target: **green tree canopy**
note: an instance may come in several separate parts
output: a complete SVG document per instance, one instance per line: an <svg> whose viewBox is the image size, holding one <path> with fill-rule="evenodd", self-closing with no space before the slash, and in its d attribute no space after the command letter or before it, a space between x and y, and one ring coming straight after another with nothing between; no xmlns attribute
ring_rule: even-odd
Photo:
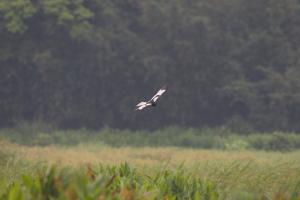
<svg viewBox="0 0 300 200"><path fill-rule="evenodd" d="M42 121L64 128L77 128L81 127L98 128L105 126L136 129L151 129L171 125L202 127L207 126L227 126L232 128L242 126L252 130L280 130L299 131L300 105L299 59L300 51L300 3L296 0L283 1L279 0L226 0L221 2L216 0L166 0L160 1L116 0L0 0L0 108L1 126L11 126L21 120ZM133 111L135 104L142 98L148 98L163 84L169 84L169 91L162 99L158 108L138 113Z"/></svg>

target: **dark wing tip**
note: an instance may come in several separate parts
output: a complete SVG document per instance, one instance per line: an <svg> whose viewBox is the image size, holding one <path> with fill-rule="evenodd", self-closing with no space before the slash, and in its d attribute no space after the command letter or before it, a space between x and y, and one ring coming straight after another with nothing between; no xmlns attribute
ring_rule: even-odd
<svg viewBox="0 0 300 200"><path fill-rule="evenodd" d="M167 85L166 84L162 86L161 89L163 90L167 90Z"/></svg>

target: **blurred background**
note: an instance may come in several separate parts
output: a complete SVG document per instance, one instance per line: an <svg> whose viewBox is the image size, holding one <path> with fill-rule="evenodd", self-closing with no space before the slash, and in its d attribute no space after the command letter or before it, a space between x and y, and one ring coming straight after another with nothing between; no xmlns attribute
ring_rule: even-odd
<svg viewBox="0 0 300 200"><path fill-rule="evenodd" d="M224 127L239 133L281 131L300 132L300 2L296 0L229 0L225 1L211 0L164 0L158 1L130 0L0 0L0 128L21 126L25 123L42 123L60 129L100 129L104 127L135 130L155 130L169 126L204 128ZM149 98L164 84L169 85L169 91L161 98L158 107L140 112L133 112L136 103Z"/></svg>

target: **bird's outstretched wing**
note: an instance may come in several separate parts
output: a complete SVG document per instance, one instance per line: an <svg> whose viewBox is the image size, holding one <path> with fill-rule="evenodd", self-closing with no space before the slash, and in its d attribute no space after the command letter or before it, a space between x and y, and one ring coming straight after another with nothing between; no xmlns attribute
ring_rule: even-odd
<svg viewBox="0 0 300 200"><path fill-rule="evenodd" d="M151 106L151 103L147 102L143 102L143 101L139 103L136 105L135 111L136 110L141 110L149 106Z"/></svg>
<svg viewBox="0 0 300 200"><path fill-rule="evenodd" d="M167 87L166 85L164 86L160 89L159 90L151 99L149 102L154 102L155 103L160 97L165 91L166 93Z"/></svg>

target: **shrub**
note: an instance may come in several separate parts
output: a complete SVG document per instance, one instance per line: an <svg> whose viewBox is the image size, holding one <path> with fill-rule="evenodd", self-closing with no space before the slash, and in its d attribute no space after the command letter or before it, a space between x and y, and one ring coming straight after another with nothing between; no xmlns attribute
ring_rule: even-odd
<svg viewBox="0 0 300 200"><path fill-rule="evenodd" d="M233 133L228 129L224 128L211 128L197 129L177 127L174 126L151 132L147 131L136 131L112 129L106 128L98 131L94 131L85 129L73 130L57 130L50 132L44 132L39 129L33 129L33 133L27 133L28 129L25 132L18 129L4 129L0 130L0 137L15 143L26 145L36 145L40 146L53 145L77 145L83 143L97 143L116 147L127 146L133 146L137 147L150 146L154 147L163 146L173 146L208 149L219 149L238 150L247 149L288 151L300 148L300 135L293 133L283 133L281 132L241 135Z"/></svg>
<svg viewBox="0 0 300 200"><path fill-rule="evenodd" d="M286 151L295 149L299 147L300 145L300 136L294 134L290 134L278 132L275 132L271 134L260 134L250 135L248 141L249 139L250 146L254 148L255 149L269 150Z"/></svg>

